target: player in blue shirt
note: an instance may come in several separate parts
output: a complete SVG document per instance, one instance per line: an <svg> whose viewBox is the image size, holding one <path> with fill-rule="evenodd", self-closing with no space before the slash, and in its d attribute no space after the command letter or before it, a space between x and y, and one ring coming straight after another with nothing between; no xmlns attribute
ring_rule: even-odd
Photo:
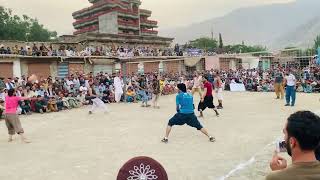
<svg viewBox="0 0 320 180"><path fill-rule="evenodd" d="M194 112L193 96L186 91L186 85L182 83L177 85L179 92L177 96L176 97L176 107L177 113L169 120L168 125L166 131L166 135L162 140L162 142L167 143L168 141L168 137L171 131L172 127L176 125L181 125L179 126L186 124L199 130L208 137L211 142L215 142L215 138L209 135L207 131L201 124L195 115Z"/></svg>

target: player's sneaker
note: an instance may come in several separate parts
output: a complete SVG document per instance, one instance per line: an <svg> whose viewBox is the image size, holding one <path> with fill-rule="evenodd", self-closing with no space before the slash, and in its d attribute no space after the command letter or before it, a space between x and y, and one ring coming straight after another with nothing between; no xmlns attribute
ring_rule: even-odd
<svg viewBox="0 0 320 180"><path fill-rule="evenodd" d="M166 143L168 143L168 138L163 138L161 141L161 142Z"/></svg>
<svg viewBox="0 0 320 180"><path fill-rule="evenodd" d="M215 138L211 136L209 139L210 142L215 142L217 140Z"/></svg>

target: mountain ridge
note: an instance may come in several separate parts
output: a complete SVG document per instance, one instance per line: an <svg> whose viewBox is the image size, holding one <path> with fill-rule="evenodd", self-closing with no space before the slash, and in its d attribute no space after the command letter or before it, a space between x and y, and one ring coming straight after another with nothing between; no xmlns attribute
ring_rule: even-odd
<svg viewBox="0 0 320 180"><path fill-rule="evenodd" d="M254 44L265 45L271 49L285 46L287 34L292 34L296 30L306 30L300 27L312 20L316 24L320 23L320 18L318 18L318 7L320 7L320 1L314 0L296 0L298 1L288 3L274 4L242 8L237 9L223 16L203 21L198 23L194 23L190 25L162 31L160 35L176 37L176 42L183 43L201 37L206 36L211 37L211 28L216 38L218 33L222 33L225 44L240 43L243 41L248 44ZM303 39L299 39L298 42L304 46ZM317 36L313 30L309 36ZM281 40L282 45L274 41ZM303 34L303 32L299 32L298 34Z"/></svg>

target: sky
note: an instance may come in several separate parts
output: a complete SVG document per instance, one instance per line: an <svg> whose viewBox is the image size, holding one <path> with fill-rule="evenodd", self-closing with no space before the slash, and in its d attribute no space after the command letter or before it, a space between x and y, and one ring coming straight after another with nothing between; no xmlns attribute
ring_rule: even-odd
<svg viewBox="0 0 320 180"><path fill-rule="evenodd" d="M212 18L222 16L238 8L268 4L277 3L286 3L295 0L142 0L142 4L141 8L152 10L153 12L151 19L159 21L159 30L164 29L170 29L175 27L184 26L197 22L200 22ZM25 14L31 17L36 18L49 29L57 31L59 35L66 34L71 34L74 30L72 26L73 19L71 13L91 5L87 0L13 0L0 0L0 5L12 9L14 14L22 15Z"/></svg>

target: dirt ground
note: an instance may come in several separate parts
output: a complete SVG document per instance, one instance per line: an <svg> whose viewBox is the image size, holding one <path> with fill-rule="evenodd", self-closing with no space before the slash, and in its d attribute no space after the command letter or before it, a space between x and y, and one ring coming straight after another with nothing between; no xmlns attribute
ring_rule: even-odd
<svg viewBox="0 0 320 180"><path fill-rule="evenodd" d="M61 112L41 115L37 114L30 116L21 116L21 120L27 136L33 142L29 144L21 144L17 137L13 143L7 143L7 132L4 121L0 121L0 180L115 180L119 169L126 161L135 156L149 156L159 161L165 167L170 180L262 180L269 171L268 164L275 147L272 143L276 140L283 137L282 129L288 116L298 110L306 110L319 111L319 94L298 94L296 107L284 107L284 101L274 99L274 93L236 93L224 92L224 103L225 109L221 110L221 117L216 118L213 111L208 110L204 111L205 117L200 121L218 141L211 143L204 136L194 129L185 126L181 127L174 127L168 143L163 145L160 141L163 136L168 119L175 114L175 96L169 96L161 97L160 101L161 109L157 110L150 108L141 108L139 104L109 104L110 114L96 113L88 116L88 108L84 108ZM195 97L197 103L199 98Z"/></svg>

